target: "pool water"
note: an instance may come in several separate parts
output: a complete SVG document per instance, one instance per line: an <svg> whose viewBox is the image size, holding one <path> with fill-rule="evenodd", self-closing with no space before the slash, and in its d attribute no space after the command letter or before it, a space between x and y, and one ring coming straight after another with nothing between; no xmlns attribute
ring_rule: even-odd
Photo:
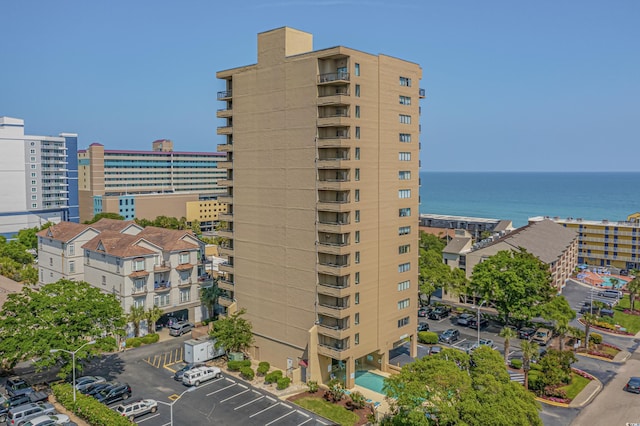
<svg viewBox="0 0 640 426"><path fill-rule="evenodd" d="M614 287L613 286L613 285L611 281L610 281L612 277L606 276L600 276L603 280L602 286L608 288ZM617 282L615 289L619 289L628 283L627 282L626 280L614 277L614 278L618 279L618 284Z"/></svg>
<svg viewBox="0 0 640 426"><path fill-rule="evenodd" d="M355 382L357 385L381 394L384 394L383 389L384 381L384 377L377 374L366 371L357 371L356 373Z"/></svg>

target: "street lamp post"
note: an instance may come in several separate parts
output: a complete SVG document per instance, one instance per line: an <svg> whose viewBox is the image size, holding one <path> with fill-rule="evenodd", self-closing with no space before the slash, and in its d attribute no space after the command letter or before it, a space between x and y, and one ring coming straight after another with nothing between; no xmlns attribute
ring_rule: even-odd
<svg viewBox="0 0 640 426"><path fill-rule="evenodd" d="M94 344L97 342L94 340L87 342L74 351L71 351L63 349L51 349L49 353L64 352L72 355L72 359L73 389L73 398L74 404L76 401L76 378L75 361L75 357L76 353L86 346Z"/></svg>
<svg viewBox="0 0 640 426"><path fill-rule="evenodd" d="M161 404L166 405L170 407L170 426L173 426L173 405L186 393L196 390L196 386L192 386L187 389L183 392L174 400L170 403L158 400L157 402Z"/></svg>
<svg viewBox="0 0 640 426"><path fill-rule="evenodd" d="M483 300L477 308L477 345L479 348L480 344L480 308L485 304L486 300Z"/></svg>

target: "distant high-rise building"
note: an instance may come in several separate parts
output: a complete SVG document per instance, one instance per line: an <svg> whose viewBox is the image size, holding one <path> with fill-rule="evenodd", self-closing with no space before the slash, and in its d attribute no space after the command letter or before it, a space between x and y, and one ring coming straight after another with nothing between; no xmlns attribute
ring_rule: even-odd
<svg viewBox="0 0 640 426"><path fill-rule="evenodd" d="M217 167L218 162L225 159L225 154L212 152L173 152L173 141L162 140L153 141L153 151L105 150L103 144L93 143L85 150L78 150L79 174L80 220L84 222L103 212L116 213L127 219L141 218L153 220L158 216L185 217L189 222L197 220L206 228L210 228L220 212L226 211L226 207L215 200L217 196L226 192L216 184L226 176L225 170Z"/></svg>
<svg viewBox="0 0 640 426"><path fill-rule="evenodd" d="M61 133L57 136L42 136L24 135L24 120L10 117L0 117L0 235L11 236L21 229L40 226L48 221L56 223L62 221L79 222L77 163L76 153L78 136L74 133Z"/></svg>
<svg viewBox="0 0 640 426"><path fill-rule="evenodd" d="M258 63L218 72L217 77L225 82L225 90L217 93L224 106L216 114L226 122L217 130L227 141L217 147L228 156L219 166L227 169L227 178L219 184L227 186L228 213L220 216L227 226L218 233L225 239L220 250L229 260L219 267L224 275L218 285L226 292L219 300L229 313L245 307L254 332L253 356L284 370L296 380L327 381L336 376L350 387L361 370L387 368L390 350L408 340L415 355L418 300L420 105L424 91L418 87L422 74L420 65L384 55L374 55L341 46L313 51L312 34L285 27L258 34Z"/></svg>

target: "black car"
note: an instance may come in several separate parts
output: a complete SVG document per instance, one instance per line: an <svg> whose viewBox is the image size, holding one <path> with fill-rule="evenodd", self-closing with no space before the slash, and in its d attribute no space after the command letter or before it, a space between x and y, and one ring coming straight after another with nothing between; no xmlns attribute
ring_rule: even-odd
<svg viewBox="0 0 640 426"><path fill-rule="evenodd" d="M530 327L524 327L518 330L518 338L520 339L527 340L531 340L536 331L537 330Z"/></svg>
<svg viewBox="0 0 640 426"><path fill-rule="evenodd" d="M80 392L86 395L94 395L103 390L111 387L115 385L115 383L111 382L102 382L100 383L96 383L92 384L85 388L80 390Z"/></svg>
<svg viewBox="0 0 640 426"><path fill-rule="evenodd" d="M119 383L119 384L103 390L92 396L101 403L107 404L119 400L126 400L131 396L132 392L131 388L128 384L124 383Z"/></svg>
<svg viewBox="0 0 640 426"><path fill-rule="evenodd" d="M468 321L468 327L474 329L478 329L478 320L477 318L473 318ZM483 328L487 326L488 326L488 321L485 317L481 317L479 323L479 328Z"/></svg>
<svg viewBox="0 0 640 426"><path fill-rule="evenodd" d="M5 387L7 393L9 397L17 396L27 394L34 392L33 388L29 385L26 381L19 377L12 377L7 380Z"/></svg>
<svg viewBox="0 0 640 426"><path fill-rule="evenodd" d="M636 393L640 393L640 377L631 377L627 383L624 388L625 391Z"/></svg>
<svg viewBox="0 0 640 426"><path fill-rule="evenodd" d="M194 368L201 367L205 365L206 364L198 363L187 363L184 367L176 371L174 375L174 380L176 380L182 382L182 378L185 372L186 372Z"/></svg>
<svg viewBox="0 0 640 426"><path fill-rule="evenodd" d="M452 343L458 340L459 338L459 331L456 329L448 329L439 335L439 341L446 343Z"/></svg>
<svg viewBox="0 0 640 426"><path fill-rule="evenodd" d="M448 316L449 316L450 312L451 312L451 308L447 306L437 306L433 311L428 314L428 318L434 320L440 320Z"/></svg>
<svg viewBox="0 0 640 426"><path fill-rule="evenodd" d="M424 323L419 323L417 329L418 332L425 331L429 331L429 325L430 324L422 322Z"/></svg>
<svg viewBox="0 0 640 426"><path fill-rule="evenodd" d="M611 309L601 309L600 312L600 316L607 316L613 318L614 316L614 311Z"/></svg>

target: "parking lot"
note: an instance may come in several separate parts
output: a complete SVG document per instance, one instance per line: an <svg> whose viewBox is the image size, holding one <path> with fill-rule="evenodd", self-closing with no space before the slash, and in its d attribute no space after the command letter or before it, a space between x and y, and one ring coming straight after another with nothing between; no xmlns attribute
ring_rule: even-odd
<svg viewBox="0 0 640 426"><path fill-rule="evenodd" d="M123 369L112 374L89 367L85 374L103 375L110 380L127 382L134 392L127 402L149 398L169 404L173 404L173 425L203 425L207 424L261 426L273 425L296 426L303 425L312 426L329 425L333 423L289 402L283 401L271 394L248 384L234 377L226 375L202 384L193 391L182 394L188 388L181 383L173 379L173 373L182 363L174 358L177 347L169 351L161 351L156 354L149 354L135 357L136 350L124 352ZM171 409L167 405L159 404L157 412L136 418L136 423L141 424L169 426L171 418ZM112 408L120 403L113 403L108 406Z"/></svg>

